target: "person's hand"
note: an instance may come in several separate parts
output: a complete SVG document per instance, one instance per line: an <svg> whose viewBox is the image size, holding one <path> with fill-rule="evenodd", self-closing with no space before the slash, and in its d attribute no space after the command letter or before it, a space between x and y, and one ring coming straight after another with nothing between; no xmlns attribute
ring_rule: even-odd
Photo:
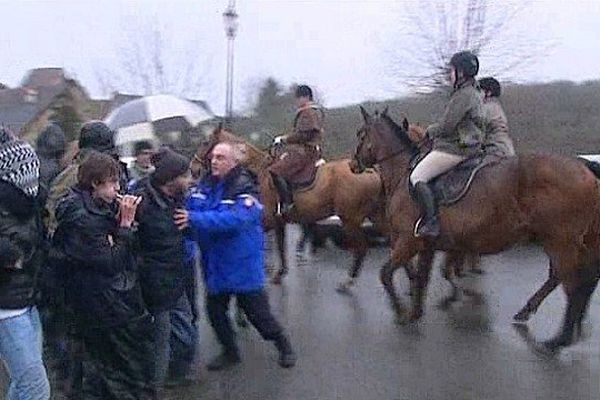
<svg viewBox="0 0 600 400"><path fill-rule="evenodd" d="M129 195L124 195L117 198L119 205L119 216L120 226L124 228L131 228L134 221L137 208L143 198L141 197Z"/></svg>
<svg viewBox="0 0 600 400"><path fill-rule="evenodd" d="M273 144L276 145L280 145L285 143L286 136L284 135L279 135L281 136L276 136L273 141Z"/></svg>
<svg viewBox="0 0 600 400"><path fill-rule="evenodd" d="M174 222L178 229L182 230L186 229L189 225L189 214L187 210L183 209L176 209L174 215Z"/></svg>

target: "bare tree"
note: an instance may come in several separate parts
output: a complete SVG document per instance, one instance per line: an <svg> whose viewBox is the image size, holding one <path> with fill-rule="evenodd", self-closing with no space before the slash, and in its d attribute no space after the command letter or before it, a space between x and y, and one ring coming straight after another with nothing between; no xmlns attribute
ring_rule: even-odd
<svg viewBox="0 0 600 400"><path fill-rule="evenodd" d="M512 2L508 1L494 2L487 0L457 0L450 2L439 0L424 0L417 2L402 2L403 9L398 11L398 18L393 21L400 29L394 34L392 46L386 46L390 70L398 78L400 85L412 87L436 88L446 83L447 64L452 54L464 50L471 50L479 56L485 73L504 79L514 79L520 68L533 62L550 49L553 44L543 31L543 21L536 27L519 25L520 17L531 6L531 1Z"/></svg>
<svg viewBox="0 0 600 400"><path fill-rule="evenodd" d="M105 95L118 91L135 94L146 95L162 93L168 93L190 98L198 98L210 92L209 81L206 76L211 68L212 53L203 38L194 34L192 29L186 43L179 38L171 37L168 31L160 28L159 24L155 22L136 23L132 25L128 22L124 29L125 34L120 37L120 42L115 44L114 53L115 62L113 67L96 68L96 74L98 82Z"/></svg>

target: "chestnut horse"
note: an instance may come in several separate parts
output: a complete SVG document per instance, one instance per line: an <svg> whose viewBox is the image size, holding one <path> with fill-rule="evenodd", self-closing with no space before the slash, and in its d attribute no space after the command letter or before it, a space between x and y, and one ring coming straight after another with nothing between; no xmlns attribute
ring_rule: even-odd
<svg viewBox="0 0 600 400"><path fill-rule="evenodd" d="M580 328L591 298L600 277L600 184L592 172L579 160L555 155L535 154L507 158L481 170L475 178L469 191L460 202L449 207L440 207L441 234L437 239L418 238L413 235L415 223L420 216L420 209L413 201L409 193L410 162L420 151L407 135L408 120L398 125L387 114L387 109L372 116L361 106L364 123L358 132L358 142L351 168L359 173L367 166L379 164L383 183L392 244L391 263L382 268L380 276L398 319L404 320L404 310L393 285L393 275L396 269L407 265L415 255L419 255L416 269L407 268L411 286L412 309L409 315L411 322L422 317L425 292L429 279L434 250L481 254L497 253L516 243L536 239L549 257L553 276L562 284L568 303L561 330L555 337L536 346L544 351L553 352L573 343L575 328Z"/></svg>
<svg viewBox="0 0 600 400"><path fill-rule="evenodd" d="M345 159L328 162L319 167L316 180L311 188L294 192L294 208L285 221L276 215L278 196L270 174L267 169L275 160L269 153L258 149L237 136L219 126L209 137L208 141L199 148L192 162L193 169L206 162L211 149L217 143L227 141L241 144L245 156L244 165L258 176L262 201L264 206L263 223L266 230L275 229L278 249L282 266L272 281L278 285L287 272L287 265L285 245L285 223L309 224L336 214L340 217L344 231L349 239L348 247L355 257L349 271L349 278L339 286L341 290L348 290L354 283L359 274L365 256L368 250L368 242L361 228L363 222L368 216L381 226L383 222L381 183L379 175L375 172L366 172L356 175L349 169L350 159Z"/></svg>
<svg viewBox="0 0 600 400"><path fill-rule="evenodd" d="M457 252L448 253L443 267L443 275L445 279L449 281L453 288L453 293L441 303L448 304L458 299L458 288L453 279L454 276L458 277L462 276L464 267L467 264L471 273L482 274L483 272L480 268L480 257L476 254L468 254ZM548 278L536 292L530 297L526 303L513 317L514 323L524 323L528 321L531 315L535 314L543 301L559 286L560 282L553 273L552 267L550 264ZM410 139L418 146L421 153L428 151L431 146L431 142L426 135L426 131L422 126L415 124L410 124L407 133ZM600 164L596 162L590 161L579 157L578 160L585 164L588 169L598 178L600 178Z"/></svg>

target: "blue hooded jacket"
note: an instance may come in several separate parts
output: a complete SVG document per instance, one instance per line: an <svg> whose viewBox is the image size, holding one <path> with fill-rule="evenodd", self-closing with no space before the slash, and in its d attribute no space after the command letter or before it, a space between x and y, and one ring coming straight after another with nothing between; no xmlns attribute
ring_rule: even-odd
<svg viewBox="0 0 600 400"><path fill-rule="evenodd" d="M236 166L223 180L210 176L201 180L189 196L187 207L189 214L190 234L198 244L202 255L203 273L208 294L248 292L263 289L265 280L263 260L263 231L261 223L262 206L259 202L256 180L252 174L241 166Z"/></svg>

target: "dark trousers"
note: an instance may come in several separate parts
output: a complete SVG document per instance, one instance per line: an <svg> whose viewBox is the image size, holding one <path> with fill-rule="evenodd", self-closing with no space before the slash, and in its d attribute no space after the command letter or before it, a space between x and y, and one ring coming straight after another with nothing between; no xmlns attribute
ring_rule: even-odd
<svg viewBox="0 0 600 400"><path fill-rule="evenodd" d="M210 322L224 351L233 354L240 354L235 339L235 334L228 313L231 297L235 296L240 307L245 313L249 321L257 330L264 340L275 341L281 338L284 331L271 312L266 290L262 289L257 291L241 293L231 293L212 295L207 295L207 310Z"/></svg>
<svg viewBox="0 0 600 400"><path fill-rule="evenodd" d="M82 335L87 355L84 365L84 378L83 391L85 399L124 400L150 400L156 397L155 386L153 385L155 356L153 343L151 335L153 322L151 316L147 316L120 327L89 329L84 331Z"/></svg>

